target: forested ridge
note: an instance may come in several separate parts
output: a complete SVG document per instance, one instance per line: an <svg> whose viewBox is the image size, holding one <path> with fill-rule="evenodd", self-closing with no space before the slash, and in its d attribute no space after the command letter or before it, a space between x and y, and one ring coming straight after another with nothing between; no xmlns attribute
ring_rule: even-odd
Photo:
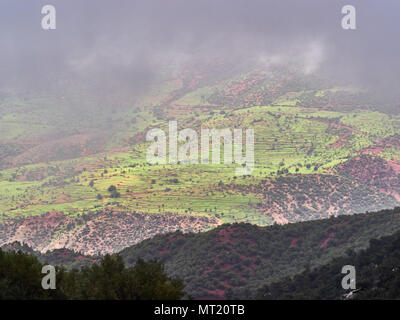
<svg viewBox="0 0 400 320"><path fill-rule="evenodd" d="M247 224L226 224L207 232L185 234L178 232L160 235L123 250L119 253L111 256L87 256L65 249L61 249L41 254L24 245L14 243L4 247L0 257L1 298L12 299L151 299L166 298L177 299L188 297L199 299L309 298L328 299L341 298L344 293L340 286L342 265L350 264L362 269L363 274L358 280L358 285L365 289L357 296L368 298L381 294L379 290L371 291L366 288L373 288L385 275L387 263L397 270L396 252L399 241L375 240L385 236L391 236L400 230L400 208L372 213L346 215L320 220L264 227ZM64 265L57 268L57 291L41 289L40 282L43 276L40 271L43 264ZM369 275L372 262L377 266L378 278ZM391 258L391 250L395 260L381 260ZM161 280L157 283L153 281L157 277ZM390 280L395 273L387 275Z"/></svg>
<svg viewBox="0 0 400 320"><path fill-rule="evenodd" d="M169 274L182 277L186 285L186 291L195 298L241 298L245 299L252 298L257 290L266 284L278 281L284 278L293 276L307 269L323 265L335 258L343 256L349 250L359 250L367 248L370 240L395 233L400 229L400 208L356 215L346 215L319 220L282 225L263 227L247 224L227 224L207 232L195 234L183 234L179 232L157 236L119 252L128 265L133 265L137 259L162 259Z"/></svg>
<svg viewBox="0 0 400 320"><path fill-rule="evenodd" d="M396 234L378 239L371 239L369 248L357 253L351 250L345 256L338 258L323 266L313 270L309 269L298 275L292 278L287 278L283 280L264 287L258 291L257 299L375 299L400 299L400 231ZM345 265L351 265L355 267L356 273L356 289L352 289L344 290L341 285L341 281L344 276L340 272Z"/></svg>

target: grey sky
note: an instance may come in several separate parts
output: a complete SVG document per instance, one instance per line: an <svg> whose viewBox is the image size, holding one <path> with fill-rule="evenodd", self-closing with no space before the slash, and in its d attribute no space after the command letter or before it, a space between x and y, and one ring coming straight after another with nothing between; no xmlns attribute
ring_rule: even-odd
<svg viewBox="0 0 400 320"><path fill-rule="evenodd" d="M158 75L161 64L186 63L199 57L216 57L240 62L267 57L279 57L284 61L301 61L306 63L310 72L318 70L343 80L347 79L389 90L397 88L400 76L400 43L399 39L400 23L400 2L396 0L329 1L319 0L163 0L156 1L110 0L0 0L0 88L39 89L55 87L62 80L95 82L102 86L125 85L138 90L149 84ZM53 4L57 10L57 31L43 31L41 27L41 7L46 4ZM353 4L357 10L357 31L346 31L341 28L341 7L346 4Z"/></svg>

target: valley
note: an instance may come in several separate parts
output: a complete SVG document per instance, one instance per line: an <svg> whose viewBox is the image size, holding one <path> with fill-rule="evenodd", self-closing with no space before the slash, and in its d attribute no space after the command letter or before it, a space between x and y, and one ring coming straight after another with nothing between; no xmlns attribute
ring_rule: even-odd
<svg viewBox="0 0 400 320"><path fill-rule="evenodd" d="M112 253L160 233L175 231L192 232L207 231L223 223L244 222L261 226L290 223L392 208L400 204L400 115L392 112L398 102L377 105L369 93L356 88L340 87L316 75L306 76L289 67L277 69L273 66L239 67L214 71L218 64L212 64L206 68L189 68L179 73L166 72L165 77L150 89L134 99L125 92L107 96L90 96L74 88L62 96L43 96L29 95L21 97L2 96L0 100L0 245L15 241L21 241L40 251L65 247L88 254ZM168 132L168 120L178 121L178 129L191 128L199 134L201 130L214 128L253 129L255 133L255 164L251 175L235 176L236 164L149 164L146 159L146 133L154 127Z"/></svg>

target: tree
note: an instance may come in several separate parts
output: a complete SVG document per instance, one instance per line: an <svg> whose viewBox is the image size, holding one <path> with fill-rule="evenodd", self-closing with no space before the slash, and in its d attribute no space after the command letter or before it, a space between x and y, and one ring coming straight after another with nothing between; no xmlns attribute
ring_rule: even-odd
<svg viewBox="0 0 400 320"><path fill-rule="evenodd" d="M170 278L166 273L162 262L137 260L135 267L126 268L122 257L117 254L104 256L99 262L79 270L75 269L69 271L62 267L56 267L56 290L44 290L40 284L44 275L41 273L43 265L35 256L20 252L3 252L0 248L0 299L22 300L27 299L77 299L84 300L88 299L115 300L129 299L148 300L157 300L161 299L172 300L181 299L184 295L184 287L182 279Z"/></svg>
<svg viewBox="0 0 400 320"><path fill-rule="evenodd" d="M167 299L178 300L183 298L184 294L183 290L185 285L181 279L171 278L167 275L161 262L154 260L147 262L141 259L139 259L133 268L129 269L129 282L132 288L135 288L137 297L141 300L162 300Z"/></svg>
<svg viewBox="0 0 400 320"><path fill-rule="evenodd" d="M35 256L29 255L22 252L3 252L0 248L0 299L22 300L29 299L29 300L59 298L63 298L60 291L56 290L44 290L41 285L42 277L45 275L41 273L43 266Z"/></svg>
<svg viewBox="0 0 400 320"><path fill-rule="evenodd" d="M120 198L121 194L120 196L120 192L116 191L113 191L110 196L112 198Z"/></svg>

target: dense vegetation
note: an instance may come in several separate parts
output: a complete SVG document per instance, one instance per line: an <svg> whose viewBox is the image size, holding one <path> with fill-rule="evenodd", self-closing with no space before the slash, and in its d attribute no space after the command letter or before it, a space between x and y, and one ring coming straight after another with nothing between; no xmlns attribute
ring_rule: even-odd
<svg viewBox="0 0 400 320"><path fill-rule="evenodd" d="M169 299L181 299L184 295L183 290L184 286L181 280L168 277L161 262L153 261L146 262L142 260L138 260L134 267L126 268L120 255L106 255L99 262L79 270L75 269L68 271L63 267L56 267L56 290L44 290L41 285L42 278L46 275L41 273L43 265L35 256L16 251L5 252L0 249L0 299L98 299L105 300L123 299L146 300Z"/></svg>
<svg viewBox="0 0 400 320"><path fill-rule="evenodd" d="M379 239L371 239L369 248L360 252L349 251L345 256L338 258L327 264L313 270L309 269L298 275L293 278L288 278L266 286L260 289L256 297L258 299L400 299L400 231L396 234ZM344 276L341 272L343 265L353 265L356 270L356 290L344 290L341 286L341 281Z"/></svg>
<svg viewBox="0 0 400 320"><path fill-rule="evenodd" d="M178 299L183 297L183 290L195 298L209 298L280 299L291 298L340 299L345 292L340 286L342 265L355 265L357 269L357 287L362 289L355 297L360 298L390 298L395 296L399 279L399 266L400 234L392 235L400 230L400 208L373 213L359 214L292 224L261 227L248 224L227 224L207 232L194 234L184 234L177 232L157 236L122 251L117 255L87 256L65 249L50 251L43 254L33 250L27 246L14 243L3 247L0 260L1 298L80 299L156 299L163 298ZM64 266L57 268L57 290L41 290L40 281L44 275L40 273L42 265L47 264ZM383 236L389 236L378 241Z"/></svg>
<svg viewBox="0 0 400 320"><path fill-rule="evenodd" d="M34 250L26 244L22 244L18 242L14 242L2 246L0 249L6 252L19 252L34 256L43 264L49 264L55 266L65 266L68 270L74 269L78 269L92 265L93 263L97 263L101 260L101 256L92 256L84 255L78 252L73 251L68 249L57 249L49 251L43 253Z"/></svg>
<svg viewBox="0 0 400 320"><path fill-rule="evenodd" d="M294 276L309 267L321 266L335 258L344 255L348 249L356 250L365 249L371 239L393 234L400 229L400 208L373 213L361 214L291 224L262 227L246 224L223 225L208 232L196 234L183 234L178 232L166 235L160 235L119 252L128 265L132 265L139 259L163 259L169 275L182 277L186 285L186 291L195 298L251 298L262 285L278 281L288 276Z"/></svg>

